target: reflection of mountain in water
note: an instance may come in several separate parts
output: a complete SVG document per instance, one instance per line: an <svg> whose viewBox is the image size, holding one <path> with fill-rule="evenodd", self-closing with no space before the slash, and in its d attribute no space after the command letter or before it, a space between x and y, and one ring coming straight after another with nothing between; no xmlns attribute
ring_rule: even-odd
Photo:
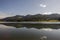
<svg viewBox="0 0 60 40"><path fill-rule="evenodd" d="M21 27L23 28L7 28L10 26L5 27L7 26L4 27L3 25L0 25L0 40L40 40L42 37L43 39L47 38L47 40L60 40L60 29L56 29L44 28L40 29L32 28ZM2 27L3 27L3 28L2 29Z"/></svg>
<svg viewBox="0 0 60 40"><path fill-rule="evenodd" d="M45 24L26 24L14 23L3 23L4 25L11 26L18 28L22 27L33 28L39 28L37 29L44 28L52 28L57 29L58 28L59 29L60 28L60 24L54 24L56 25L52 24L47 24L49 25Z"/></svg>

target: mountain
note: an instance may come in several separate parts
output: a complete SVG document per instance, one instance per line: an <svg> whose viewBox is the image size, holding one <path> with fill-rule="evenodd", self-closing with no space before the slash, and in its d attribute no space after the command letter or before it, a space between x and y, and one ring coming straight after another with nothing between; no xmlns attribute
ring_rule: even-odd
<svg viewBox="0 0 60 40"><path fill-rule="evenodd" d="M5 21L20 21L21 20L23 16L19 15L14 16L10 17L8 17L1 20Z"/></svg>
<svg viewBox="0 0 60 40"><path fill-rule="evenodd" d="M8 17L0 20L7 21L17 21L15 22L20 21L34 21L47 20L60 20L60 14L56 14L46 15L37 14L33 15L25 15L27 16L18 15L10 17Z"/></svg>

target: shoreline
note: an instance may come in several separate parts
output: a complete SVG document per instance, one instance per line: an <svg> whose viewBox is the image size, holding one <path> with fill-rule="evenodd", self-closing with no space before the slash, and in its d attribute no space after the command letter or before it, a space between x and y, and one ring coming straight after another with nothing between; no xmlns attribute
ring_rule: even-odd
<svg viewBox="0 0 60 40"><path fill-rule="evenodd" d="M27 24L60 24L60 22L0 22L0 24L5 23L16 23Z"/></svg>

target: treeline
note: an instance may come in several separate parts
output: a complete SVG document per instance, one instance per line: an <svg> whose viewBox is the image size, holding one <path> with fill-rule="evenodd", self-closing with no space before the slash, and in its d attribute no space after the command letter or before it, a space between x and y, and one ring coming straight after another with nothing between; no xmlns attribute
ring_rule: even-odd
<svg viewBox="0 0 60 40"><path fill-rule="evenodd" d="M34 14L36 15L25 15L27 16L18 15L10 17L7 17L3 19L0 19L2 21L13 21L17 22L26 21L45 21L52 20L56 20L60 21L60 14L56 14L46 15L38 14Z"/></svg>

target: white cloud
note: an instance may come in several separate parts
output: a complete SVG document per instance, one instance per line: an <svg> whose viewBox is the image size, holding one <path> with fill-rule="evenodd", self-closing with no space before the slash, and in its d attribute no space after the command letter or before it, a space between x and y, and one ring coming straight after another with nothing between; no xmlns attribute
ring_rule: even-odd
<svg viewBox="0 0 60 40"><path fill-rule="evenodd" d="M0 12L0 19L3 18L8 17L13 15L8 15L8 13Z"/></svg>
<svg viewBox="0 0 60 40"><path fill-rule="evenodd" d="M46 12L42 13L42 15L49 15L53 13L51 12Z"/></svg>
<svg viewBox="0 0 60 40"><path fill-rule="evenodd" d="M8 26L7 26L0 24L0 29L10 28L14 28L16 27Z"/></svg>
<svg viewBox="0 0 60 40"><path fill-rule="evenodd" d="M40 30L49 31L53 31L53 29L49 28L43 28Z"/></svg>
<svg viewBox="0 0 60 40"><path fill-rule="evenodd" d="M44 4L39 4L41 5L39 6L44 8L48 6Z"/></svg>

